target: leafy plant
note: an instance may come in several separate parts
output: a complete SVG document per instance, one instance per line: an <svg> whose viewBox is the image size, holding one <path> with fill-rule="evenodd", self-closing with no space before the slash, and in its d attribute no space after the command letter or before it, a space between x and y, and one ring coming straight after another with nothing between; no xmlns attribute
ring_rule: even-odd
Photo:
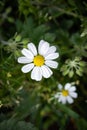
<svg viewBox="0 0 87 130"><path fill-rule="evenodd" d="M15 1L9 0L2 0L0 3L0 130L48 130L52 130L56 129L61 130L66 130L70 129L77 130L87 130L87 116L86 112L87 108L87 63L87 2L79 0L78 1L70 0L65 1L63 0L51 0L49 3L49 0L45 1L46 0L13 0ZM21 51L22 53L23 48L27 48L29 52L28 44L33 42L38 50L38 45L40 40L44 40L44 41L48 42L48 46L50 45L54 48L53 52L59 52L59 58L55 60L58 64L58 68L53 70L53 74L50 78L44 79L44 78L39 82L35 81L31 79L30 73L25 74L21 72L21 66L18 62L18 57L22 56ZM78 97L72 105L68 104L62 105L64 104L59 103L59 100L54 100L55 93L59 92L57 85L61 83L63 85L67 83L71 83L75 85L74 90L76 89L76 93L78 93ZM65 97L68 93L69 95L68 91L65 91Z"/></svg>

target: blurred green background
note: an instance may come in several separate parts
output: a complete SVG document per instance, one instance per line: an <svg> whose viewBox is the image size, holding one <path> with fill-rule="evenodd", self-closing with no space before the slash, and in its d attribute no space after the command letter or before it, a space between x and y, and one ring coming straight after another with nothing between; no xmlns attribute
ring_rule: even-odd
<svg viewBox="0 0 87 130"><path fill-rule="evenodd" d="M0 0L0 130L87 130L87 4L86 0L25 0ZM33 81L30 77L30 73L24 75L21 71L21 65L17 63L17 58L22 55L20 52L23 47L26 47L29 42L33 42L37 46L41 39L48 41L51 45L55 45L60 55L58 62L59 64L58 69L52 71L54 72L53 76L48 79L44 79L39 82ZM54 100L50 102L50 98L58 91L57 84L59 83L64 84L68 82L75 82L77 87L78 97L72 105L63 105ZM76 64L72 67L71 65L72 60Z"/></svg>

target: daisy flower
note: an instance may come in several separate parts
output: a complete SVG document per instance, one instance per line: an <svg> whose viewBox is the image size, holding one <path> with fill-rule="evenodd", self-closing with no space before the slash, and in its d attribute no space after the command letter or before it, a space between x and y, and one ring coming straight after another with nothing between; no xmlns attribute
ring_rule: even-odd
<svg viewBox="0 0 87 130"><path fill-rule="evenodd" d="M59 83L58 87L60 91L59 93L58 91L57 95L56 93L54 97L58 99L58 102L62 102L60 103L65 104L67 103L72 104L74 102L73 98L77 98L78 95L77 94L75 91L76 91L76 87L75 86L71 86L73 85L69 83L66 83L64 87L60 84Z"/></svg>
<svg viewBox="0 0 87 130"><path fill-rule="evenodd" d="M42 39L39 43L38 48L38 50L33 43L29 43L27 47L29 48L25 49L27 48L22 49L22 51L21 51L23 55L23 56L18 58L18 63L27 64L23 66L21 70L22 70L23 73L27 73L31 71L31 79L33 79L37 81L39 81L43 78L41 77L48 78L53 74L53 73L51 69L49 68L56 68L58 67L58 63L55 61L53 60L59 57L59 53L55 52L56 51L56 47L54 46L50 46L49 43L43 40Z"/></svg>

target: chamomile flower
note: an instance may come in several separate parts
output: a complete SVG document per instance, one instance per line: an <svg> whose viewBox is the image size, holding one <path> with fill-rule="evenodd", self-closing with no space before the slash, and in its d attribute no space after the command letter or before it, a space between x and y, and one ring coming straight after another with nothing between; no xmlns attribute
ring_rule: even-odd
<svg viewBox="0 0 87 130"><path fill-rule="evenodd" d="M72 99L77 98L78 94L76 92L76 87L75 86L71 86L73 85L69 83L66 83L64 87L60 84L59 83L58 87L60 91L61 92L56 93L54 97L58 99L58 102L62 102L60 103L65 104L67 103L71 104L75 101Z"/></svg>
<svg viewBox="0 0 87 130"><path fill-rule="evenodd" d="M37 81L39 81L43 78L41 77L48 78L53 74L53 73L51 69L49 68L56 68L58 67L58 63L55 61L53 60L59 57L59 53L56 52L56 47L54 46L50 46L49 43L43 40L42 39L39 43L38 48L38 50L33 43L29 43L27 47L28 47L28 49L24 48L21 52L22 52L23 56L18 58L18 62L23 64L27 64L23 66L21 70L22 70L23 73L27 73L31 71L31 79L33 79Z"/></svg>

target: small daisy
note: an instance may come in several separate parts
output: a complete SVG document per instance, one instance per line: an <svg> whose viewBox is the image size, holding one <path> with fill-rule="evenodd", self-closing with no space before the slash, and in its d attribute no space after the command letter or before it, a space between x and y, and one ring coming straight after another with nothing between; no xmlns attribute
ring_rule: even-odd
<svg viewBox="0 0 87 130"><path fill-rule="evenodd" d="M18 58L18 63L27 64L23 66L21 70L22 70L23 73L27 73L31 71L31 78L37 81L39 81L43 78L41 77L48 78L53 74L53 73L50 68L56 68L58 67L58 63L56 61L52 61L55 59L59 57L59 53L54 52L56 51L56 47L54 46L50 46L49 43L43 40L42 39L39 43L38 49L36 49L35 45L33 43L29 43L27 47L28 47L28 49L24 48L21 52L22 52L23 56Z"/></svg>
<svg viewBox="0 0 87 130"><path fill-rule="evenodd" d="M57 95L56 93L54 97L58 99L58 101L62 103L62 104L66 104L67 103L72 104L74 102L73 98L77 98L78 95L77 94L75 91L76 91L76 87L71 85L70 83L66 83L64 87L63 89L63 87L60 83L58 86L58 87L60 91L59 93L58 91Z"/></svg>

